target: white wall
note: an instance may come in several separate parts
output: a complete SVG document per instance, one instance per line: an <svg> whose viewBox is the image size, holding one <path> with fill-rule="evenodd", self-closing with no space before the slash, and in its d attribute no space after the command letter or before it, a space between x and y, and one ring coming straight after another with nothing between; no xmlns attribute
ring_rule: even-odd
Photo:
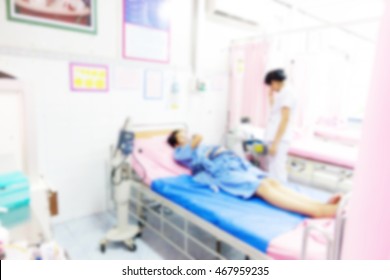
<svg viewBox="0 0 390 280"><path fill-rule="evenodd" d="M0 69L16 76L27 85L27 95L34 95L38 144L38 172L59 191L60 216L55 221L66 220L105 210L107 197L107 165L109 146L115 142L118 130L127 116L131 116L135 123L185 121L188 104L185 85L189 77L190 61L189 51L190 37L190 20L191 6L189 1L175 1L183 15L172 19L172 65L145 64L126 61L120 62L121 20L121 8L120 1L99 1L98 12L99 19L97 36L12 22L8 22L5 17L5 3L0 1ZM102 63L110 65L111 78L117 66L129 67L142 74L145 69L162 69L165 79L164 101L144 101L142 88L138 91L124 91L116 89L113 83L108 94L90 93L72 93L69 89L69 61ZM177 71L182 85L181 109L173 111L168 107L170 82L173 76L173 71Z"/></svg>
<svg viewBox="0 0 390 280"><path fill-rule="evenodd" d="M16 75L27 87L26 94L35 98L29 105L33 107L36 131L38 158L37 170L53 187L58 189L60 214L54 221L59 222L106 210L108 195L107 163L109 146L115 142L118 130L127 116L131 116L136 123L188 122L193 132L199 132L207 135L206 140L214 143L221 140L226 121L226 106L228 91L227 68L227 51L232 34L229 27L223 27L207 22L201 9L201 26L199 50L199 72L209 83L207 92L202 94L191 94L188 88L191 72L191 30L192 0L172 0L174 11L172 21L171 64L167 65L140 63L121 60L121 1L98 1L98 35L92 35L6 21L5 8L5 1L0 1L0 70ZM117 90L111 79L111 88L108 94L88 93L72 93L69 89L69 61L100 63L109 64L111 77L116 67L129 67L141 73L146 69L162 69L165 77L164 101L144 101L142 90L132 91ZM169 91L174 75L180 83L181 95L180 110L169 109Z"/></svg>
<svg viewBox="0 0 390 280"><path fill-rule="evenodd" d="M44 176L47 181L59 190L61 219L67 219L85 215L105 209L107 173L105 164L108 159L108 148L116 140L117 132L126 117L131 116L136 123L182 121L186 119L185 111L186 99L180 110L174 111L168 109L167 97L163 102L144 101L142 92L127 92L116 90L112 90L107 94L73 93L69 91L68 70L68 61L56 61L22 57L0 56L0 64L9 72L14 74L22 80L29 84L27 94L35 94L37 106L36 111L38 144L39 154L38 159L39 173ZM164 74L169 76L169 71Z"/></svg>
<svg viewBox="0 0 390 280"><path fill-rule="evenodd" d="M253 31L249 31L246 29L239 28L233 24L228 24L210 20L206 13L205 4L206 0L198 0L198 9L199 19L198 23L197 66L198 75L200 79L206 81L209 92L205 95L199 94L190 96L190 102L191 106L188 115L190 119L191 127L196 131L198 131L205 135L205 141L214 143L223 141L223 137L227 127L227 115L229 96L229 55L231 43L233 39L240 38L253 35ZM218 84L215 90L215 84Z"/></svg>

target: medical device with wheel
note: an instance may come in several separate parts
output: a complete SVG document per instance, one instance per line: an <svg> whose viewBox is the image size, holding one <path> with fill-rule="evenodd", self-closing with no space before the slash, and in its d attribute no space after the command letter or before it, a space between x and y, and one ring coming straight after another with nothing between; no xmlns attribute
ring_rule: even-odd
<svg viewBox="0 0 390 280"><path fill-rule="evenodd" d="M111 181L114 191L114 198L116 206L117 225L109 231L101 242L100 247L101 252L104 253L109 242L122 242L131 251L136 251L136 246L134 239L139 235L140 231L139 226L129 224L129 213L128 215L129 207L132 171L128 158L133 153L134 137L134 133L128 130L131 120L127 119L122 130L120 132L117 146L112 155L111 162Z"/></svg>

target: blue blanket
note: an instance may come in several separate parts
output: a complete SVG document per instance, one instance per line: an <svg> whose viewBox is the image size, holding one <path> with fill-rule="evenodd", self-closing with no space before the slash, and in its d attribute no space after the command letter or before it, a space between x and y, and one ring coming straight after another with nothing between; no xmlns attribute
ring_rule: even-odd
<svg viewBox="0 0 390 280"><path fill-rule="evenodd" d="M184 176L156 180L152 182L152 190L220 228L263 252L267 252L267 249L272 239L293 229L306 218L302 215L286 211L271 205L259 198L253 198L246 200L238 198L223 192L213 192L208 186L200 184L194 181L191 176ZM289 186L299 192L304 193L319 200L323 200L327 198L328 194L295 185Z"/></svg>

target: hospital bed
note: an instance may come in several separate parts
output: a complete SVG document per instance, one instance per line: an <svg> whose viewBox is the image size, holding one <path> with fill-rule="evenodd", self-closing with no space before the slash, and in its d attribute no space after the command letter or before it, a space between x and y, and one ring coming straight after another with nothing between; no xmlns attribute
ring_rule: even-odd
<svg viewBox="0 0 390 280"><path fill-rule="evenodd" d="M357 147L351 146L347 146L332 142L326 142L316 139L302 139L293 143L289 151L288 169L290 179L294 181L327 190L333 192L342 192L346 193L352 190L352 181L354 172L355 164L357 160Z"/></svg>
<svg viewBox="0 0 390 280"><path fill-rule="evenodd" d="M185 125L134 125L130 128L136 133L134 152L130 162L133 175L131 176L130 215L139 223L141 230L146 228L156 234L187 258L192 259L198 258L189 250L189 243L194 244L208 253L212 258L221 259L227 258L221 251L221 244L227 244L241 252L249 259L299 259L303 257L311 259L332 259L337 258L339 251L339 244L336 240L342 239L342 226L337 221L342 218L341 211L335 222L331 219L312 220L298 214L285 211L272 206L260 199L254 198L246 201L220 192L214 192L209 188L196 183L189 174L189 171L177 165L173 160L173 151L166 143L165 138L175 128L187 129ZM217 241L215 246L209 246L188 231L191 226L195 226L213 236ZM326 194L296 185L292 185L291 188L319 199L327 199ZM183 222L177 223L172 219L173 215L181 217ZM174 239L172 234L166 234L167 229L176 233Z"/></svg>
<svg viewBox="0 0 390 280"><path fill-rule="evenodd" d="M342 132L333 130L316 129L312 135L297 131L291 145L289 151L287 167L290 181L296 182L302 184L332 192L341 192L346 193L352 190L352 182L358 151L358 141L355 134L357 130L348 129ZM242 156L248 156L254 164L259 165L264 164L263 157L263 153L256 150L250 150L244 153L243 148L243 143L256 139L263 139L264 131L254 127L246 127L242 126L227 133L226 142L227 147Z"/></svg>

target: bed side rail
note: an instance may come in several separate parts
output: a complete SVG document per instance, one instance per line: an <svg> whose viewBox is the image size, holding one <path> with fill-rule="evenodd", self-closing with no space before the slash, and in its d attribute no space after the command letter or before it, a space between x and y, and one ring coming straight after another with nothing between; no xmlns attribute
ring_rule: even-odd
<svg viewBox="0 0 390 280"><path fill-rule="evenodd" d="M130 215L147 228L151 230L180 252L190 259L196 259L189 251L188 248L189 241L218 259L226 259L226 256L222 255L218 250L210 248L204 244L196 237L189 233L189 225L191 224L205 231L216 238L216 240L226 243L250 257L250 259L259 260L270 259L267 255L263 253L242 241L193 214L187 210L163 197L153 191L148 187L140 183L133 181L132 186L138 194L131 196L130 200L136 208L136 211L130 211ZM164 234L164 228L166 226L183 235L184 241L183 248ZM184 218L183 229L171 221L164 214L164 208ZM156 228L149 223L143 214L144 210L159 220L160 228ZM154 211L153 206L160 206L161 211ZM149 198L149 202L145 201L145 198Z"/></svg>
<svg viewBox="0 0 390 280"><path fill-rule="evenodd" d="M326 259L331 260L337 260L341 258L342 240L343 242L344 231L347 215L346 210L351 197L351 193L347 193L349 194L344 195L339 205L335 219L335 225L333 234L320 228L316 226L310 226L306 228L304 232L303 237L301 252L301 259L304 260L307 258L308 245L310 234L311 232L315 231L322 235L326 240Z"/></svg>

